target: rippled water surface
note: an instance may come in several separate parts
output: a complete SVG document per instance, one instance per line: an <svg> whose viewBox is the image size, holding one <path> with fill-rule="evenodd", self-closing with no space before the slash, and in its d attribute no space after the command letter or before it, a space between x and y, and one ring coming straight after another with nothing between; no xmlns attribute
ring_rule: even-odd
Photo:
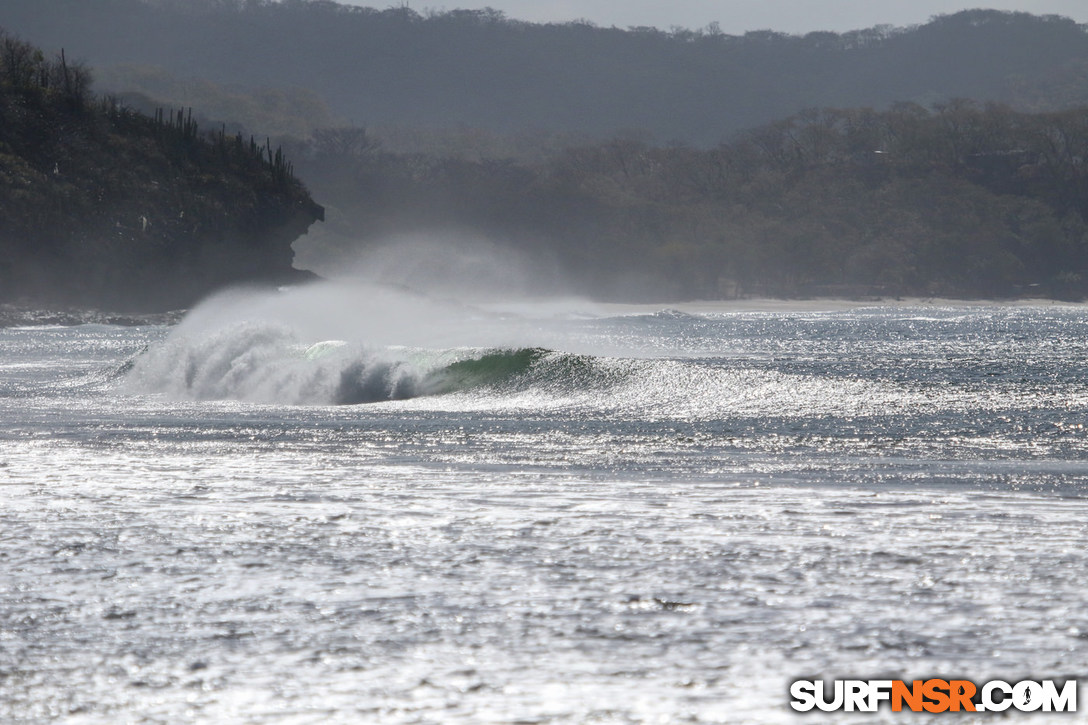
<svg viewBox="0 0 1088 725"><path fill-rule="evenodd" d="M1083 307L874 307L825 311L622 314L590 308L431 311L418 301L392 323L281 314L277 299L198 309L177 327L51 327L0 329L0 720L23 722L792 723L787 683L800 677L1088 678L1088 310ZM885 711L877 721L913 721ZM315 302L288 299L293 310Z"/></svg>

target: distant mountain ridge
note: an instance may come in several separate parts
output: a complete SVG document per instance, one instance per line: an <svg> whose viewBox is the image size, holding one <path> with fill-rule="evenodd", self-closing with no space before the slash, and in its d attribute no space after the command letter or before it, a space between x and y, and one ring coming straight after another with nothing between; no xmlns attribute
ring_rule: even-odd
<svg viewBox="0 0 1088 725"><path fill-rule="evenodd" d="M622 129L641 129L661 140L713 146L737 132L813 107L884 107L903 100L927 105L956 96L1007 103L1022 110L1050 111L1088 103L1088 31L1069 18L987 10L965 11L910 28L879 27L840 34L820 32L797 37L763 30L735 37L716 32L602 28L583 23L535 24L511 20L495 10L457 10L423 15L406 7L378 10L315 0L5 0L0 23L26 39L50 49L66 48L69 54L100 68L124 63L157 66L177 75L254 88L302 87L318 94L333 113L357 123L479 127L506 132L529 128L609 136Z"/></svg>

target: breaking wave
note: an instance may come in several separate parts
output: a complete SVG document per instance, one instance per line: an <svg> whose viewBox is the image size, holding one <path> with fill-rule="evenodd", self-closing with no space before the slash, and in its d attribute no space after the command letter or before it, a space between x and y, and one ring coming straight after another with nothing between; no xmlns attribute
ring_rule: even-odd
<svg viewBox="0 0 1088 725"><path fill-rule="evenodd" d="M614 419L724 420L837 416L848 419L957 414L973 410L1019 410L1039 404L1030 386L982 384L974 378L933 382L932 365L924 360L923 375L901 375L902 355L874 367L851 367L850 361L829 369L807 340L795 355L776 356L783 335L802 334L787 324L769 338L763 321L745 326L669 310L647 315L598 317L588 323L564 313L557 323L550 304L537 311L501 312L394 290L325 285L276 293L233 292L204 302L168 333L116 372L128 391L183 400L229 400L288 405L346 405L413 400L403 407L473 411L514 411L521 415L559 409L585 410ZM744 336L753 336L758 354L730 353ZM1082 389L1062 391L1062 401L1083 399ZM950 394L946 382L957 384Z"/></svg>
<svg viewBox="0 0 1088 725"><path fill-rule="evenodd" d="M516 409L528 412L588 406L617 418L632 416L701 419L729 416L872 412L875 408L904 407L895 394L872 397L873 389L855 382L803 379L773 371L713 364L692 360L619 358L567 353L539 347L451 348L437 350L402 346L373 348L340 340L304 342L288 329L254 321L190 335L177 333L139 354L121 375L130 392L159 394L182 400L228 400L291 405L343 405L443 398L442 406L466 410Z"/></svg>
<svg viewBox="0 0 1088 725"><path fill-rule="evenodd" d="M513 348L459 348L432 350L396 346L375 349L335 339L311 344L302 343L290 330L267 324L244 323L205 335L173 337L146 350L124 367L125 384L135 392L162 393L175 398L204 400L229 399L268 403L349 405L441 395L476 389L512 391L568 379L593 367L589 357L556 352L537 347Z"/></svg>

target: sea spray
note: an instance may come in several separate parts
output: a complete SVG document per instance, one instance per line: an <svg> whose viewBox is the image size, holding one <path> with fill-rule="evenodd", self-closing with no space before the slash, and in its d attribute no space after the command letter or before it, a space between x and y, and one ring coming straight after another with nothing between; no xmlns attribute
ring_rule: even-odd
<svg viewBox="0 0 1088 725"><path fill-rule="evenodd" d="M214 296L191 311L163 342L157 343L126 366L125 379L130 391L153 392L184 399L235 399L257 402L299 404L353 404L440 394L468 387L490 385L526 369L540 355L522 351L515 341L528 336L516 319L458 303L388 286L334 283L322 283L280 290L233 289Z"/></svg>
<svg viewBox="0 0 1088 725"><path fill-rule="evenodd" d="M323 282L279 290L232 289L211 297L193 309L177 327L178 334L222 328L242 322L274 323L293 333L300 343L311 344L325 340L341 340L373 346L451 347L464 346L497 346L512 342L516 332L500 315L488 313L450 298L437 298L389 286Z"/></svg>

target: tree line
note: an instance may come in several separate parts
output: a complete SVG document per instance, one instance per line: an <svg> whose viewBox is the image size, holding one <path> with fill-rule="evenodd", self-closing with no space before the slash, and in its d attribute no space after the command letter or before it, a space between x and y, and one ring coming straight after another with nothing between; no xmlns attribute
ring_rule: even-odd
<svg viewBox="0 0 1088 725"><path fill-rule="evenodd" d="M639 129L666 143L673 141L712 147L736 132L787 117L807 107L885 107L900 100L926 104L957 96L1008 103L1022 110L1047 111L1088 103L1088 32L1069 18L980 10L940 16L921 26L902 28L882 26L843 33L817 32L797 36L760 30L732 36L713 26L701 29L605 28L582 22L540 24L515 21L492 9L418 12L404 4L378 9L318 0L4 0L4 20L10 28L48 48L66 47L126 87L161 99L164 85L181 86L194 77L230 88L244 87L273 105L275 88L320 115L322 102L334 116L369 126L464 126L508 133L530 129L608 137L625 129ZM117 73L118 65L144 67L145 73ZM301 87L314 98L293 96ZM240 114L253 114L236 99ZM290 112L278 108L281 125Z"/></svg>
<svg viewBox="0 0 1088 725"><path fill-rule="evenodd" d="M713 149L653 145L637 138L618 138L551 152L541 159L505 160L388 152L366 129L345 127L290 146L302 175L329 208L328 229L314 233L321 253L333 260L406 231L442 233L455 229L516 247L528 255L560 264L574 285L584 291L625 299L711 298L738 295L805 295L1003 297L1034 295L1081 299L1088 289L1088 107L1049 113L1025 113L1005 106L958 99L928 107L906 102L881 111L866 108L809 110L741 134Z"/></svg>

